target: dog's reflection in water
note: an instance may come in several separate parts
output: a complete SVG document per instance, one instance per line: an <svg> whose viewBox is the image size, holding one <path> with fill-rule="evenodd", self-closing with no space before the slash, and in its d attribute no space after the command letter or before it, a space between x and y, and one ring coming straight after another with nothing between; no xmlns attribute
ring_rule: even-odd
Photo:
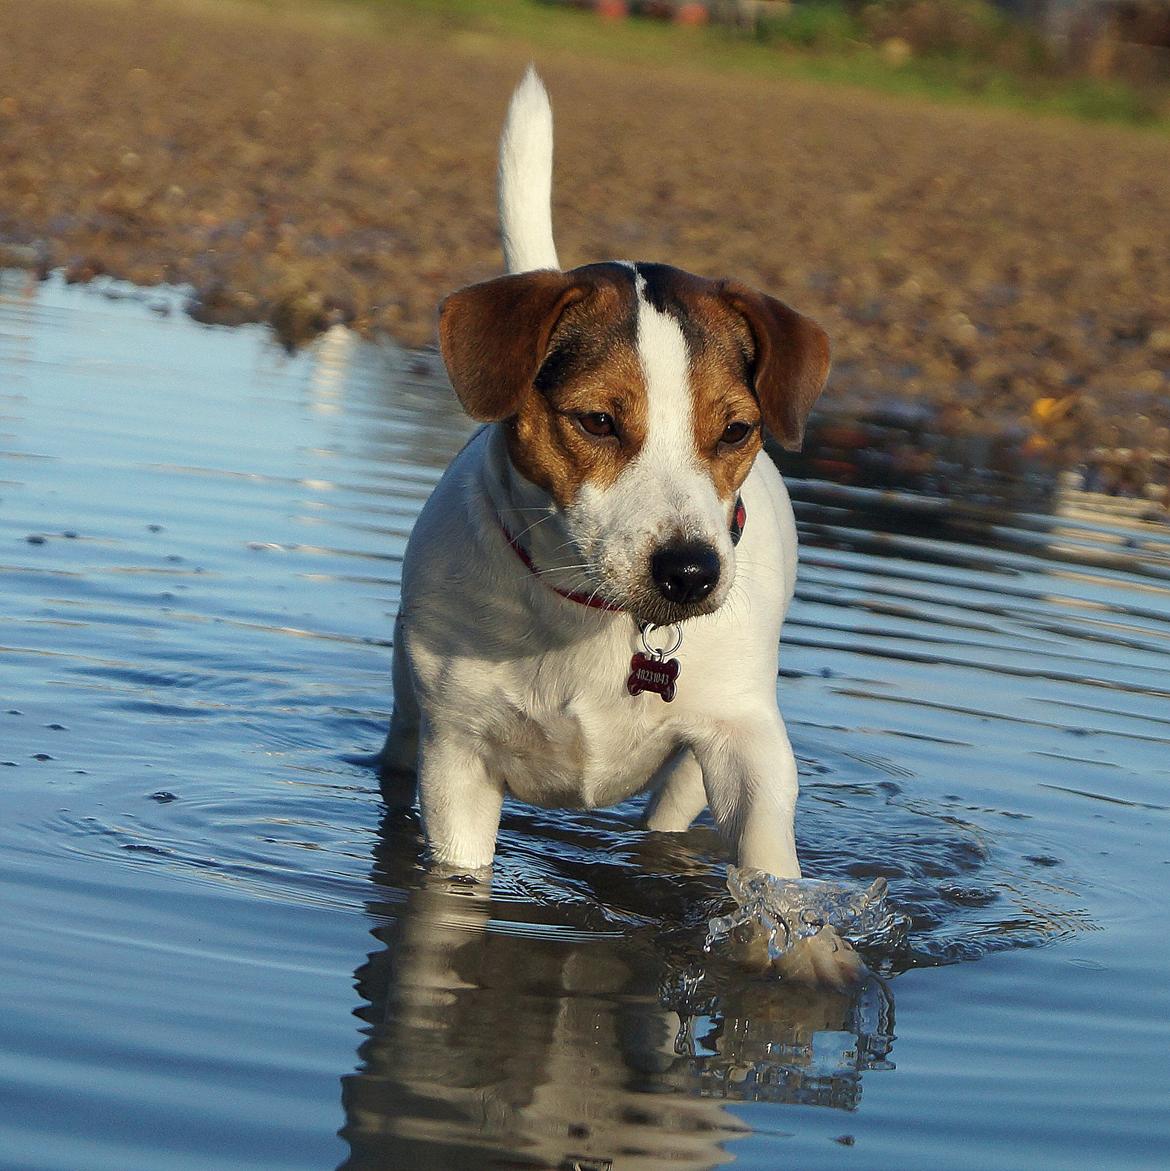
<svg viewBox="0 0 1170 1171"><path fill-rule="evenodd" d="M668 955L659 930L639 927L611 935L517 926L505 920L522 908L492 900L486 888L416 874L408 894L370 905L380 946L355 973L368 1035L359 1050L359 1071L343 1079L344 1129L351 1153L342 1168L466 1171L491 1167L570 1169L712 1168L732 1160L726 1144L751 1129L723 1107L726 1101L796 1102L854 1109L865 1069L888 1068L894 1009L887 986L874 979L851 994L753 980L719 979L719 989L695 988L686 959ZM402 839L379 854L397 858L401 877Z"/></svg>

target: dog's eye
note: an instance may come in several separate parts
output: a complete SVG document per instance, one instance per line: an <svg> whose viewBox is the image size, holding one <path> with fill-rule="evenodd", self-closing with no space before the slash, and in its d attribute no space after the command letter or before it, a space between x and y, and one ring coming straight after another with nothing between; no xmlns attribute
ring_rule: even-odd
<svg viewBox="0 0 1170 1171"><path fill-rule="evenodd" d="M616 424L614 419L610 414L602 412L577 414L576 419L583 430L595 437L607 437L616 435Z"/></svg>
<svg viewBox="0 0 1170 1171"><path fill-rule="evenodd" d="M753 429L751 424L741 421L736 421L727 425L720 439L721 444L731 447L737 447L745 441Z"/></svg>

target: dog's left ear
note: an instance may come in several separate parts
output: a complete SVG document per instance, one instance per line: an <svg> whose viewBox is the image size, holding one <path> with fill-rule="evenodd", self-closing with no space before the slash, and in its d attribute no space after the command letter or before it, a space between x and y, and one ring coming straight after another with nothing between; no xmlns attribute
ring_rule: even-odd
<svg viewBox="0 0 1170 1171"><path fill-rule="evenodd" d="M830 344L826 332L815 322L775 299L736 282L722 282L721 293L726 302L746 319L755 343L753 370L754 389L767 427L787 450L800 450L808 414L827 381L830 364Z"/></svg>
<svg viewBox="0 0 1170 1171"><path fill-rule="evenodd" d="M553 331L567 306L585 295L587 289L567 274L554 270L540 270L518 274L511 274L464 288L446 297L440 308L439 331L441 352L454 390L467 413L480 422L496 422L513 416L518 410L546 356Z"/></svg>

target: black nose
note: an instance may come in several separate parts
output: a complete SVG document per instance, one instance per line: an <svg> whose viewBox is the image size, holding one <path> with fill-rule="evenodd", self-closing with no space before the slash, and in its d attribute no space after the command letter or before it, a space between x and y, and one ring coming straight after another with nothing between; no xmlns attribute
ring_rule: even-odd
<svg viewBox="0 0 1170 1171"><path fill-rule="evenodd" d="M669 601L681 604L695 603L706 597L719 581L720 561L714 547L704 544L666 546L654 553L651 562L651 575L661 594Z"/></svg>

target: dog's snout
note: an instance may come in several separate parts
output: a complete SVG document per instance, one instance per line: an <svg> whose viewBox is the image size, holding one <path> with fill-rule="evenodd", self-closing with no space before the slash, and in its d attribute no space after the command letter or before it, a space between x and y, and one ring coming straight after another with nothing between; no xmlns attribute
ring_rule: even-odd
<svg viewBox="0 0 1170 1171"><path fill-rule="evenodd" d="M715 549L707 544L668 545L654 553L651 562L651 575L660 592L668 601L680 604L689 604L699 602L710 594L718 582L720 574L720 560Z"/></svg>

